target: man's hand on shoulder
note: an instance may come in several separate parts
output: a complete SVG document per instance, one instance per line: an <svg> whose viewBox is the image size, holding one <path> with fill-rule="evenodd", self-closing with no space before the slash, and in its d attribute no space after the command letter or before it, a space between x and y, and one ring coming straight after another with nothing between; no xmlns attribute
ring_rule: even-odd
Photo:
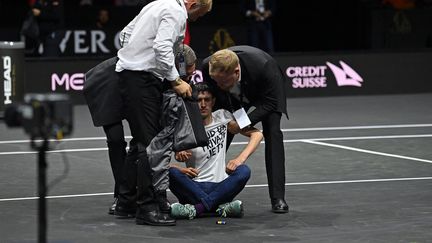
<svg viewBox="0 0 432 243"><path fill-rule="evenodd" d="M192 95L192 89L190 85L186 82L179 78L175 79L177 80L171 81L171 85L175 92L180 96L184 98L193 96Z"/></svg>

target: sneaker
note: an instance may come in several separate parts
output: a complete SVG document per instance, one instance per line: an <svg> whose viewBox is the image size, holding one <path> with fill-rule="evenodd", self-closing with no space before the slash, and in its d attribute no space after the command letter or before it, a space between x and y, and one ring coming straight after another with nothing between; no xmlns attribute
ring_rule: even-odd
<svg viewBox="0 0 432 243"><path fill-rule="evenodd" d="M178 203L174 203L172 204L171 205L171 215L173 218L180 219L192 219L196 217L196 210L194 206L190 204L185 204L185 205Z"/></svg>
<svg viewBox="0 0 432 243"><path fill-rule="evenodd" d="M231 202L219 205L217 210L215 211L222 217L233 217L238 218L243 217L243 205L241 201L240 200L236 200Z"/></svg>

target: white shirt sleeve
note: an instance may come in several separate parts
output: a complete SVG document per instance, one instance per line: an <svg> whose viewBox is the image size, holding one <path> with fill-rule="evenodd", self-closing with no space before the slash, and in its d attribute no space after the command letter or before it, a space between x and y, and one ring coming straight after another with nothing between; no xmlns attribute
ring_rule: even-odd
<svg viewBox="0 0 432 243"><path fill-rule="evenodd" d="M157 68L161 73L166 75L164 78L171 81L176 79L179 75L175 67L174 54L174 44L179 36L183 36L181 32L183 29L183 25L185 25L185 19L179 18L171 11L167 11L163 15L160 23L154 43L153 48L155 53L156 61Z"/></svg>
<svg viewBox="0 0 432 243"><path fill-rule="evenodd" d="M171 0L159 0L153 1L144 7L140 12L122 31L120 36L120 40L126 43L117 53L119 59L116 65L116 71L120 72L124 70L143 71L150 72L162 81L163 79L175 80L179 75L175 67L173 46L183 40L187 18L187 12L185 7L183 1L178 2Z"/></svg>
<svg viewBox="0 0 432 243"><path fill-rule="evenodd" d="M230 121L235 120L235 119L232 113L227 110L223 109L224 114L225 118L225 119Z"/></svg>

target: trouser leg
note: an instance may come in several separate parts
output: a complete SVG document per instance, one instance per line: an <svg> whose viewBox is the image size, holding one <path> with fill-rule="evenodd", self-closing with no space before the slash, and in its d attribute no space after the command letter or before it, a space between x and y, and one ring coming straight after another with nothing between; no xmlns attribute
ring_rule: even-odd
<svg viewBox="0 0 432 243"><path fill-rule="evenodd" d="M125 165L124 175L135 176L135 183L140 184L139 189L144 190L136 194L136 202L140 204L148 203L153 201L153 194L149 188L152 188L151 183L151 172L147 157L145 150L151 140L160 130L160 125L159 121L161 113L160 109L162 94L162 82L150 74L145 72L125 71L119 73L121 80L120 84L123 98L125 103L125 114L130 127L132 136L138 147L135 167L130 164ZM129 187L129 192L120 190L120 194L124 193L128 194L132 193L133 188Z"/></svg>
<svg viewBox="0 0 432 243"><path fill-rule="evenodd" d="M201 199L205 202L204 204L209 211L213 211L219 205L227 202L231 202L244 188L246 184L250 177L251 172L248 166L243 164L237 167L235 171L231 174L224 180L217 184L208 195L208 196Z"/></svg>
<svg viewBox="0 0 432 243"><path fill-rule="evenodd" d="M158 134L161 129L160 123L163 86L161 81L149 73L145 72L129 71L126 70L119 73L121 80L121 90L126 109L126 118L130 127L134 142L136 142L138 148L136 170L136 184L137 188L136 199L137 208L136 215L136 224L162 225L175 225L175 220L166 215L161 214L155 199L152 183L152 176L151 169L146 151L146 147L150 144L151 140Z"/></svg>
<svg viewBox="0 0 432 243"><path fill-rule="evenodd" d="M201 203L201 198L204 198L208 196L208 194L202 190L198 183L194 181L189 177L181 172L178 168L169 168L169 187L172 193L176 196L180 203L185 204L196 204Z"/></svg>
<svg viewBox="0 0 432 243"><path fill-rule="evenodd" d="M270 198L284 198L285 194L285 159L283 141L283 135L280 129L280 125L281 113L274 112L269 115L262 121L264 138L265 138L265 156L266 170L269 187Z"/></svg>
<svg viewBox="0 0 432 243"><path fill-rule="evenodd" d="M148 158L145 147L138 143L138 157L136 167L137 165L137 205L139 206L147 204L155 203L154 190L153 191L152 180L151 169L149 163Z"/></svg>
<svg viewBox="0 0 432 243"><path fill-rule="evenodd" d="M136 145L131 145L125 159L121 172L121 176L118 185L118 198L120 204L133 209L136 205L136 197L137 175L137 169L138 149Z"/></svg>
<svg viewBox="0 0 432 243"><path fill-rule="evenodd" d="M124 134L122 122L118 122L110 125L103 126L103 128L107 138L108 153L111 167L114 178L115 183L114 190L114 197L118 197L119 186L119 182L121 179L121 174L122 168L124 164L126 156L126 148L127 144L124 138Z"/></svg>

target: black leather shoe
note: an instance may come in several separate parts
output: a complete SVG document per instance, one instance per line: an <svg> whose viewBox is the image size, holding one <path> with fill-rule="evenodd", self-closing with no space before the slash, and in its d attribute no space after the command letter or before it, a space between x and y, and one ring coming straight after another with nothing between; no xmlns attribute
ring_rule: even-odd
<svg viewBox="0 0 432 243"><path fill-rule="evenodd" d="M157 204L151 204L153 205L140 206L137 211L136 218L136 224L138 225L142 225L147 224L145 225L162 226L172 226L176 225L176 220L170 217L169 214L163 213L160 212L159 207Z"/></svg>
<svg viewBox="0 0 432 243"><path fill-rule="evenodd" d="M158 202L160 212L168 214L170 214L171 210L170 204L167 198L167 196L166 191L156 191L155 196L157 204Z"/></svg>
<svg viewBox="0 0 432 243"><path fill-rule="evenodd" d="M117 205L118 200L119 199L115 198L113 203L112 204L109 209L108 214L113 215L114 215L116 205Z"/></svg>
<svg viewBox="0 0 432 243"><path fill-rule="evenodd" d="M280 198L276 198L278 199L271 199L272 208L272 212L277 213L287 213L289 212L289 208L287 204L284 199Z"/></svg>
<svg viewBox="0 0 432 243"><path fill-rule="evenodd" d="M114 212L114 215L121 217L131 218L135 217L136 211L137 210L136 205L130 205L121 203L118 199L116 205Z"/></svg>

